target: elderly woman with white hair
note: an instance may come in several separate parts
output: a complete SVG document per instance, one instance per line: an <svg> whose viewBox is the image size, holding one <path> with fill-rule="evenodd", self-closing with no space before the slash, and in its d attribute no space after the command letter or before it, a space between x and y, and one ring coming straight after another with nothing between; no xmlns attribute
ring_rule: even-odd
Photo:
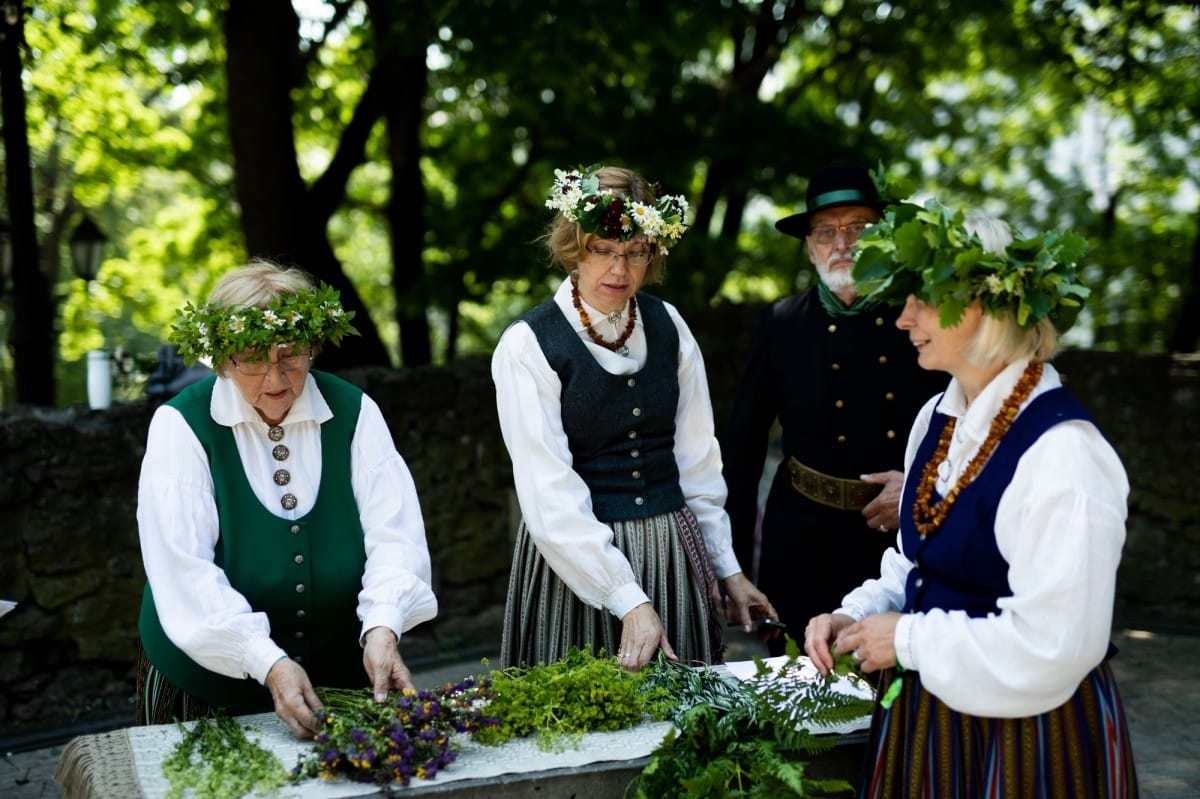
<svg viewBox="0 0 1200 799"><path fill-rule="evenodd" d="M881 672L881 701L874 714L861 796L882 799L910 797L1134 797L1139 790L1123 707L1109 663L1115 580L1125 536L1129 481L1115 451L1048 362L1087 295L1075 269L1086 245L1077 234L1053 232L1018 240L1001 221L964 215L931 201L922 206L899 204L861 238L854 273L867 296L905 305L896 325L908 333L922 367L949 372L952 382L921 409L909 437L897 545L883 556L880 575L847 595L838 609L809 621L804 647L822 673L834 668L836 656L850 655L865 672Z"/></svg>
<svg viewBox="0 0 1200 799"><path fill-rule="evenodd" d="M259 260L222 276L206 303L181 310L171 336L186 360L208 359L217 375L192 385L157 409L151 421L140 478L137 519L147 581L139 623L137 718L151 724L200 718L220 709L236 714L273 710L296 736L309 738L318 730L319 687L373 688L376 700L385 700L389 691L415 687L397 648L403 633L436 615L429 553L414 480L394 445L379 406L355 385L311 367L320 350L354 331L335 291L298 270Z"/></svg>

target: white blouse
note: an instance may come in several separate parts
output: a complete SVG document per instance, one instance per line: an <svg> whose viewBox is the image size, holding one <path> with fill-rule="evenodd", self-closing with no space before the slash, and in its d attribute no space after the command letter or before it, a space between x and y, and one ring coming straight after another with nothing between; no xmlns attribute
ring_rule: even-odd
<svg viewBox="0 0 1200 799"><path fill-rule="evenodd" d="M235 679L250 676L263 684L270 668L286 652L271 639L267 615L254 611L213 561L218 535L218 514L207 454L181 414L174 407L163 405L153 414L140 476L137 515L143 560L163 629L174 644L205 668ZM397 635L437 616L437 601L431 588L431 565L418 498L412 476L397 450L377 404L364 393L352 443L351 482L362 526L367 559L357 605L362 635L375 626L386 626ZM314 507L322 466L320 424L333 415L311 375L284 422L286 444L292 452L286 464L292 480L284 490L271 479L277 467L266 425L229 379L218 378L212 395L211 416L217 423L231 427L247 478L257 498L275 517L299 519ZM299 503L291 511L281 508L280 498L284 492L294 494Z"/></svg>
<svg viewBox="0 0 1200 799"><path fill-rule="evenodd" d="M493 354L492 365L501 431L513 465L515 489L530 536L549 565L582 602L596 608L605 608L619 618L648 600L625 556L612 544L612 529L594 517L588 486L572 467L572 457L561 419L561 380L548 362L530 326L517 321L504 332ZM712 566L719 580L741 571L732 549L729 520L724 508L726 493L719 447L714 432L711 401L701 352L691 332L673 305L664 304L679 333L679 405L677 410L674 452L684 499L699 522ZM591 342L571 301L570 280L563 280L553 299L601 367L615 375L637 373L647 361L647 346L641 315L626 345L630 352L626 357ZM616 336L604 314L584 303L588 315L609 340ZM620 331L628 318L623 317L613 326Z"/></svg>
<svg viewBox="0 0 1200 799"><path fill-rule="evenodd" d="M977 716L1018 718L1039 714L1059 706L1072 695L1085 675L1103 660L1110 640L1116 576L1124 541L1129 483L1118 454L1092 424L1077 420L1056 424L1042 435L1022 457L997 509L995 529L998 548L1009 565L1008 581L1014 595L998 600L999 614L970 619L965 612L937 610L903 615L895 629L895 646L900 666L919 671L923 686L955 710ZM953 379L939 404L935 396L920 412L910 434L906 456L906 480L920 479L912 468L913 457L928 428L934 408L959 420L947 454L949 472L938 476L937 491L944 497L986 438L991 421L1029 363L1023 360L1002 370L967 409L961 386ZM902 553L899 535L896 547L883 554L880 577L847 594L838 612L858 618L903 607L906 576L912 564ZM1057 371L1048 363L1040 381L1021 410L1035 397L1062 384Z"/></svg>

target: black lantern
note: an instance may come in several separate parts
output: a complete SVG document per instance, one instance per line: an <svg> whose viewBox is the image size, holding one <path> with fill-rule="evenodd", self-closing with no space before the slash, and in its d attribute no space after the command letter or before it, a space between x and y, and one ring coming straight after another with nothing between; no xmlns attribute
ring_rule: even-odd
<svg viewBox="0 0 1200 799"><path fill-rule="evenodd" d="M70 246L73 269L77 276L88 282L95 278L103 258L104 244L108 239L93 221L86 215L70 236Z"/></svg>
<svg viewBox="0 0 1200 799"><path fill-rule="evenodd" d="M11 38L19 44L23 44L23 19L25 11L23 4L20 0L1 0L0 5L0 40Z"/></svg>

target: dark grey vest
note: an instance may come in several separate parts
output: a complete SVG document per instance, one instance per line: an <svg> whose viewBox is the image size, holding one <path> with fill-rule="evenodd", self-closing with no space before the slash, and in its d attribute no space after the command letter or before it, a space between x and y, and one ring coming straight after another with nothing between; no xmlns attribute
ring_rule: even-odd
<svg viewBox="0 0 1200 799"><path fill-rule="evenodd" d="M647 339L648 356L643 370L630 375L611 375L598 364L553 299L540 305L521 317L532 329L548 361L561 380L562 421L573 457L573 466L591 490L594 515L604 523L647 518L676 510L685 505L674 455L675 416L679 401L678 368L679 334L660 299L640 293L636 296Z"/></svg>

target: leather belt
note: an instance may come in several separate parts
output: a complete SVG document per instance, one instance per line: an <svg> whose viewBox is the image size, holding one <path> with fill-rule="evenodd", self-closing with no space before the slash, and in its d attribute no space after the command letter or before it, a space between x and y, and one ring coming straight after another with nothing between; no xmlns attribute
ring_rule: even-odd
<svg viewBox="0 0 1200 799"><path fill-rule="evenodd" d="M788 456L788 464L792 486L801 495L820 504L843 510L860 510L882 491L882 486L855 479L847 479L831 476L810 468L799 462L795 457Z"/></svg>

